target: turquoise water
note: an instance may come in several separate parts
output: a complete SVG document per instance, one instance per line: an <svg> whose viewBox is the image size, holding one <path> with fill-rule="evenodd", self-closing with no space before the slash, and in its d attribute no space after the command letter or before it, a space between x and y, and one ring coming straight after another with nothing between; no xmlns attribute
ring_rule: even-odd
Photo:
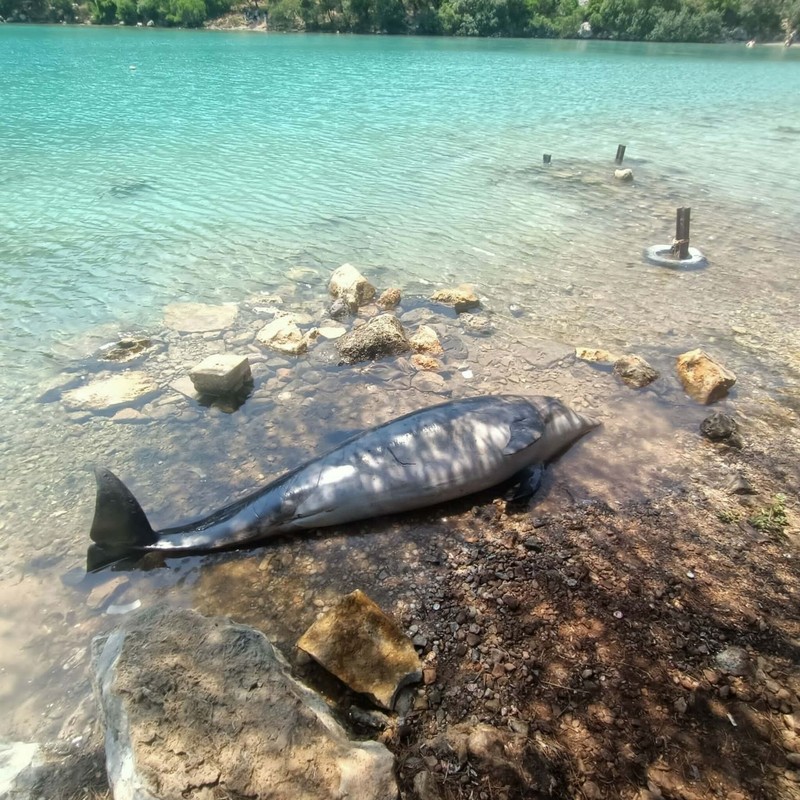
<svg viewBox="0 0 800 800"><path fill-rule="evenodd" d="M478 41L10 26L0 27L0 93L3 109L0 142L0 264L4 285L0 311L7 321L1 355L5 367L30 372L32 358L52 356L63 338L100 322L152 325L164 304L180 297L233 300L295 263L333 267L345 260L429 279L449 274L490 283L510 265L529 258L532 238L580 238L576 225L598 198L554 192L523 173L551 151L556 165L607 165L620 141L628 146L628 167L642 161L652 181L670 182L676 205L702 197L716 211L727 204L793 224L799 178L786 159L800 144L800 55L785 49L527 41ZM556 241L547 255L570 258L569 241ZM600 220L582 219L579 227L593 235L605 227ZM642 243L657 233L651 220L643 220ZM671 226L670 210L660 228Z"/></svg>
<svg viewBox="0 0 800 800"><path fill-rule="evenodd" d="M474 282L494 333L483 337L463 333L453 319L443 385L455 395L512 389L560 394L604 418L602 462L591 491L610 496L648 492L668 475L687 472L675 441L692 438L705 409L688 404L672 372L675 354L702 345L740 375L735 404L753 422L788 406L800 411L800 352L796 254L800 189L800 48L361 37L15 26L0 30L0 383L4 415L0 436L0 737L53 737L89 693L86 648L90 636L114 622L64 577L82 568L95 492L88 467L99 461L133 481L157 527L216 507L317 450L326 437L441 399L400 369L334 371L321 348L281 367L260 356L254 397L236 414L219 414L168 388L210 348L224 347L220 338L164 336L163 308L176 300L242 304L247 313L226 349L260 324L251 295L276 291L312 317L325 308L327 276L339 264L352 261L380 287L400 286L412 307L439 285ZM92 350L129 329L145 330L168 342L167 350L144 363L159 379L161 393L135 425L68 411L56 400L37 402L50 384L80 375ZM643 353L665 374L652 391L636 394L580 363L540 369L540 341ZM132 576L122 601L161 599L249 619L233 590L215 605L201 585L227 573L216 563ZM692 206L692 242L709 257L710 268L692 273L658 269L642 262L643 248L671 240L676 206ZM635 182L615 182L613 156L622 142ZM258 619L296 633L295 619L261 606ZM304 545L315 558L328 552L313 539ZM299 572L285 593L304 592Z"/></svg>

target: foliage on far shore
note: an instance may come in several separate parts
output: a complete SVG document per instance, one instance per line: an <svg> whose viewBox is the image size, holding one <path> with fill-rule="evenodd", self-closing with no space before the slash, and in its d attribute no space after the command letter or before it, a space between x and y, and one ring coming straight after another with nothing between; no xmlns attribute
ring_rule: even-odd
<svg viewBox="0 0 800 800"><path fill-rule="evenodd" d="M232 0L83 0L83 5L67 0L0 0L0 18L14 22L93 22L97 24L152 24L162 26L200 27L233 11L242 23L277 31L407 34L497 37L571 38L582 36L607 39L649 41L715 42L728 39L769 41L785 38L800 26L800 0L247 0L234 6Z"/></svg>

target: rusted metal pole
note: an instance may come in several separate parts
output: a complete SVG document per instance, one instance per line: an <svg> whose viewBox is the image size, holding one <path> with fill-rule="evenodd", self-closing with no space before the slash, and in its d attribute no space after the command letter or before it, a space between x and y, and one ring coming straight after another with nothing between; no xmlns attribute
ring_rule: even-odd
<svg viewBox="0 0 800 800"><path fill-rule="evenodd" d="M615 158L617 164L622 164L627 146L619 144L617 149L616 156L616 160Z"/></svg>
<svg viewBox="0 0 800 800"><path fill-rule="evenodd" d="M676 234L675 238L677 247L677 252L678 258L682 260L689 257L690 223L690 218L691 208L687 207L682 207L677 209L676 218Z"/></svg>

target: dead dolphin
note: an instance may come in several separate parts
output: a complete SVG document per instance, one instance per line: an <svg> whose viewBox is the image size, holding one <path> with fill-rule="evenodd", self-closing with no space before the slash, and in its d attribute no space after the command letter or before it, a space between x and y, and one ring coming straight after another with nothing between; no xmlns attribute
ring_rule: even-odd
<svg viewBox="0 0 800 800"><path fill-rule="evenodd" d="M572 410L555 398L542 396L526 397L505 395L477 397L448 402L410 413L355 435L326 454L300 466L244 498L201 519L183 526L154 531L136 498L114 474L105 469L96 469L97 497L86 568L91 572L113 563L153 551L176 555L252 545L276 534L342 524L376 516L411 510L451 500L500 484L532 466L546 463L599 423Z"/></svg>

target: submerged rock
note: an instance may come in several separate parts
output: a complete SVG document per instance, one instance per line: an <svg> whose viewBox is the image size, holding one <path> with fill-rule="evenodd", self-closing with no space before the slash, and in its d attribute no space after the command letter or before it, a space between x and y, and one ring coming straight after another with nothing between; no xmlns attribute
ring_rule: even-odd
<svg viewBox="0 0 800 800"><path fill-rule="evenodd" d="M612 364L619 360L621 356L613 354L607 350L596 348L579 347L575 349L575 356L582 360L594 363L603 363Z"/></svg>
<svg viewBox="0 0 800 800"><path fill-rule="evenodd" d="M685 391L693 399L700 403L708 405L726 396L729 389L736 383L736 376L715 360L701 349L695 349L679 356L677 360L677 370Z"/></svg>
<svg viewBox="0 0 800 800"><path fill-rule="evenodd" d="M297 646L355 691L366 695L379 706L392 710L399 689L422 678L422 665L411 641L393 621L363 592L357 590L340 599L338 603L314 623L297 642Z"/></svg>
<svg viewBox="0 0 800 800"><path fill-rule="evenodd" d="M628 355L620 358L615 361L613 371L625 384L633 388L643 388L659 378L659 372L653 368L650 364L640 357L635 355Z"/></svg>
<svg viewBox="0 0 800 800"><path fill-rule="evenodd" d="M354 800L380 800L397 797L392 754L379 742L352 742L319 696L290 676L288 663L259 631L224 619L206 618L193 611L156 608L134 614L118 630L94 640L92 648L96 691L105 721L107 769L114 797L141 800L198 800L209 797L208 787L219 797L268 797L274 800L320 800L342 796Z"/></svg>
<svg viewBox="0 0 800 800"><path fill-rule="evenodd" d="M441 363L435 357L421 353L415 353L410 360L414 367L419 370L438 371L441 367Z"/></svg>
<svg viewBox="0 0 800 800"><path fill-rule="evenodd" d="M376 289L353 265L346 263L335 270L331 276L328 287L330 292L334 297L342 299L351 309L355 309L368 303L375 295Z"/></svg>
<svg viewBox="0 0 800 800"><path fill-rule="evenodd" d="M401 301L401 293L400 289L392 287L385 290L380 296L377 301L377 305L382 309L387 310L391 310L397 307Z"/></svg>
<svg viewBox="0 0 800 800"><path fill-rule="evenodd" d="M471 310L480 306L480 301L471 284L463 284L455 288L438 290L430 297L431 301L451 306L453 306L457 313Z"/></svg>
<svg viewBox="0 0 800 800"><path fill-rule="evenodd" d="M99 357L103 360L119 362L123 363L131 360L135 358L144 351L154 346L151 338L144 336L127 336L121 338L119 341L108 344L100 348Z"/></svg>
<svg viewBox="0 0 800 800"><path fill-rule="evenodd" d="M109 411L136 401L143 401L158 392L159 387L147 373L139 371L129 371L95 379L83 386L65 392L62 397L65 406L74 409L86 409L98 411Z"/></svg>
<svg viewBox="0 0 800 800"><path fill-rule="evenodd" d="M409 340L411 347L415 352L435 356L443 353L443 349L436 331L428 325L421 325L416 332Z"/></svg>
<svg viewBox="0 0 800 800"><path fill-rule="evenodd" d="M220 305L213 305L198 303L174 303L167 306L164 310L164 326L183 333L220 331L232 326L238 314L238 306L233 303L227 303Z"/></svg>
<svg viewBox="0 0 800 800"><path fill-rule="evenodd" d="M337 348L341 358L347 363L354 363L376 359L405 352L410 349L410 344L403 327L397 318L390 314L382 314L371 319L364 324L354 329L349 333L337 340Z"/></svg>

